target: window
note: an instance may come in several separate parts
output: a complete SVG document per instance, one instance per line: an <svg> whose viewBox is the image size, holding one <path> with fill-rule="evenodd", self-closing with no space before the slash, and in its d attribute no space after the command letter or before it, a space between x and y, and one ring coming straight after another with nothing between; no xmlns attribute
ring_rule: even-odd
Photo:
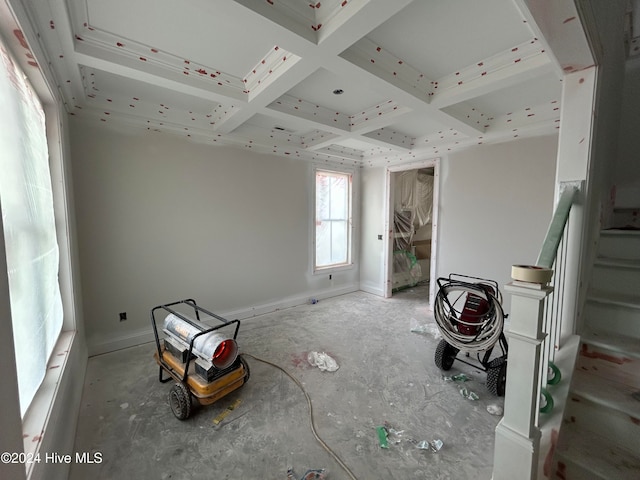
<svg viewBox="0 0 640 480"><path fill-rule="evenodd" d="M352 243L352 196L353 174L344 172L315 169L315 211L314 234L315 238L314 259L314 271L322 270L351 265Z"/></svg>
<svg viewBox="0 0 640 480"><path fill-rule="evenodd" d="M52 187L44 112L41 104L26 78L5 47L0 43L0 160L0 203L9 285L9 290L21 414L23 418L46 373L47 362L61 332L63 320L61 292L58 281L59 253L56 234Z"/></svg>

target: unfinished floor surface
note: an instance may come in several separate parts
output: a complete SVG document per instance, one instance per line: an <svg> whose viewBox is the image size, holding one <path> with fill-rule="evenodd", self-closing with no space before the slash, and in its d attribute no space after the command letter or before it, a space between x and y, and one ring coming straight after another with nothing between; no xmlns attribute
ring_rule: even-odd
<svg viewBox="0 0 640 480"><path fill-rule="evenodd" d="M436 479L490 479L492 472L494 430L500 418L489 413L486 407L503 405L503 400L487 393L484 372L456 361L446 376L462 372L471 378L463 385L446 379L433 362L438 332L428 307L428 292L425 286L405 290L388 299L358 292L241 321L238 339L240 350L278 365L299 380L311 399L317 433L359 480L423 478ZM333 480L352 478L314 437L310 425L310 412L303 391L279 369L246 356L252 376L244 386L210 406L196 407L187 421L176 420L167 402L171 383L159 383L153 343L90 358L85 383L76 440L76 452L101 453L102 463L72 465L71 480L125 479L287 479L287 468L292 468L299 479L309 469L326 469L326 478ZM308 352L327 352L340 366L336 372L323 371L307 362ZM388 448L382 448L376 427L386 425L401 434L390 436ZM422 441L442 440L443 446L438 452L417 448ZM459 393L463 386L480 397L472 401ZM202 305L215 312L215 305Z"/></svg>

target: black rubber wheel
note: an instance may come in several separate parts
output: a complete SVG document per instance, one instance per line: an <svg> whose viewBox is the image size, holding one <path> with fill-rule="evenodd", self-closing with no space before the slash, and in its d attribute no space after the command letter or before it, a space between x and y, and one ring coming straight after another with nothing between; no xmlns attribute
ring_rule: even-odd
<svg viewBox="0 0 640 480"><path fill-rule="evenodd" d="M179 420L186 420L191 415L191 397L188 389L183 383L176 383L171 389L169 393L169 401L172 412Z"/></svg>
<svg viewBox="0 0 640 480"><path fill-rule="evenodd" d="M245 357L240 356L240 361L245 371L244 379L244 383L245 383L249 380L250 376L250 369L248 364L244 358Z"/></svg>
<svg viewBox="0 0 640 480"><path fill-rule="evenodd" d="M460 350L452 346L443 339L438 343L435 353L434 359L436 366L442 370L446 371L450 370L459 351Z"/></svg>
<svg viewBox="0 0 640 480"><path fill-rule="evenodd" d="M489 392L494 395L500 397L505 395L506 384L507 362L505 357L499 357L488 363L487 370L487 378L486 385Z"/></svg>

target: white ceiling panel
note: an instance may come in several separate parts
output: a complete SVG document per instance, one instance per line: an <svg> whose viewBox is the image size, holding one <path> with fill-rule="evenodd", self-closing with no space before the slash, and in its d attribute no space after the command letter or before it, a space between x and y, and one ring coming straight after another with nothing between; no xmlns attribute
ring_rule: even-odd
<svg viewBox="0 0 640 480"><path fill-rule="evenodd" d="M493 92L474 98L468 102L480 111L490 116L496 116L507 113L511 111L515 111L555 102L559 103L561 98L562 82L551 73L544 76L534 78L515 85L510 87L506 87L497 92Z"/></svg>
<svg viewBox="0 0 640 480"><path fill-rule="evenodd" d="M294 97L299 98L347 115L353 115L380 104L390 99L379 93L362 86L357 79L337 75L325 69L320 68L289 91L288 94ZM335 95L333 90L342 90L342 94Z"/></svg>
<svg viewBox="0 0 640 480"><path fill-rule="evenodd" d="M227 8L203 8L203 2L186 1L177 3L172 0L80 0L86 3L88 22L94 29L110 33L125 45L130 41L141 43L148 47L180 57L185 60L204 65L241 78L247 75L271 47L277 45L276 36L270 25L256 24L248 28L241 19L233 15L234 10Z"/></svg>
<svg viewBox="0 0 640 480"><path fill-rule="evenodd" d="M415 1L372 32L366 37L431 78L436 79L475 63L533 38L533 34L512 2L501 0L484 0L480 1L458 0L423 0Z"/></svg>
<svg viewBox="0 0 640 480"><path fill-rule="evenodd" d="M39 32L38 42L46 54L69 114L97 119L105 124L167 131L201 141L229 145L306 160L332 160L359 166L386 165L438 154L478 142L501 141L527 129L539 133L554 130L560 117L558 68L532 30L517 6L526 4L520 0L331 0L316 3L303 0L192 0L181 2L166 0L20 0Z"/></svg>

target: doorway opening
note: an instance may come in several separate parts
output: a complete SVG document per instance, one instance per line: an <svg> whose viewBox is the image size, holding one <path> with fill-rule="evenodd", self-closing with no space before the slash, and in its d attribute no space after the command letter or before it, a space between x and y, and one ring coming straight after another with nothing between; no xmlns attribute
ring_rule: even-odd
<svg viewBox="0 0 640 480"><path fill-rule="evenodd" d="M387 168L387 195L386 199L387 213L385 224L386 238L385 253L385 268L386 274L385 297L391 297L395 292L418 285L429 284L429 306L433 304L436 267L437 219L439 159L434 159L403 166Z"/></svg>

